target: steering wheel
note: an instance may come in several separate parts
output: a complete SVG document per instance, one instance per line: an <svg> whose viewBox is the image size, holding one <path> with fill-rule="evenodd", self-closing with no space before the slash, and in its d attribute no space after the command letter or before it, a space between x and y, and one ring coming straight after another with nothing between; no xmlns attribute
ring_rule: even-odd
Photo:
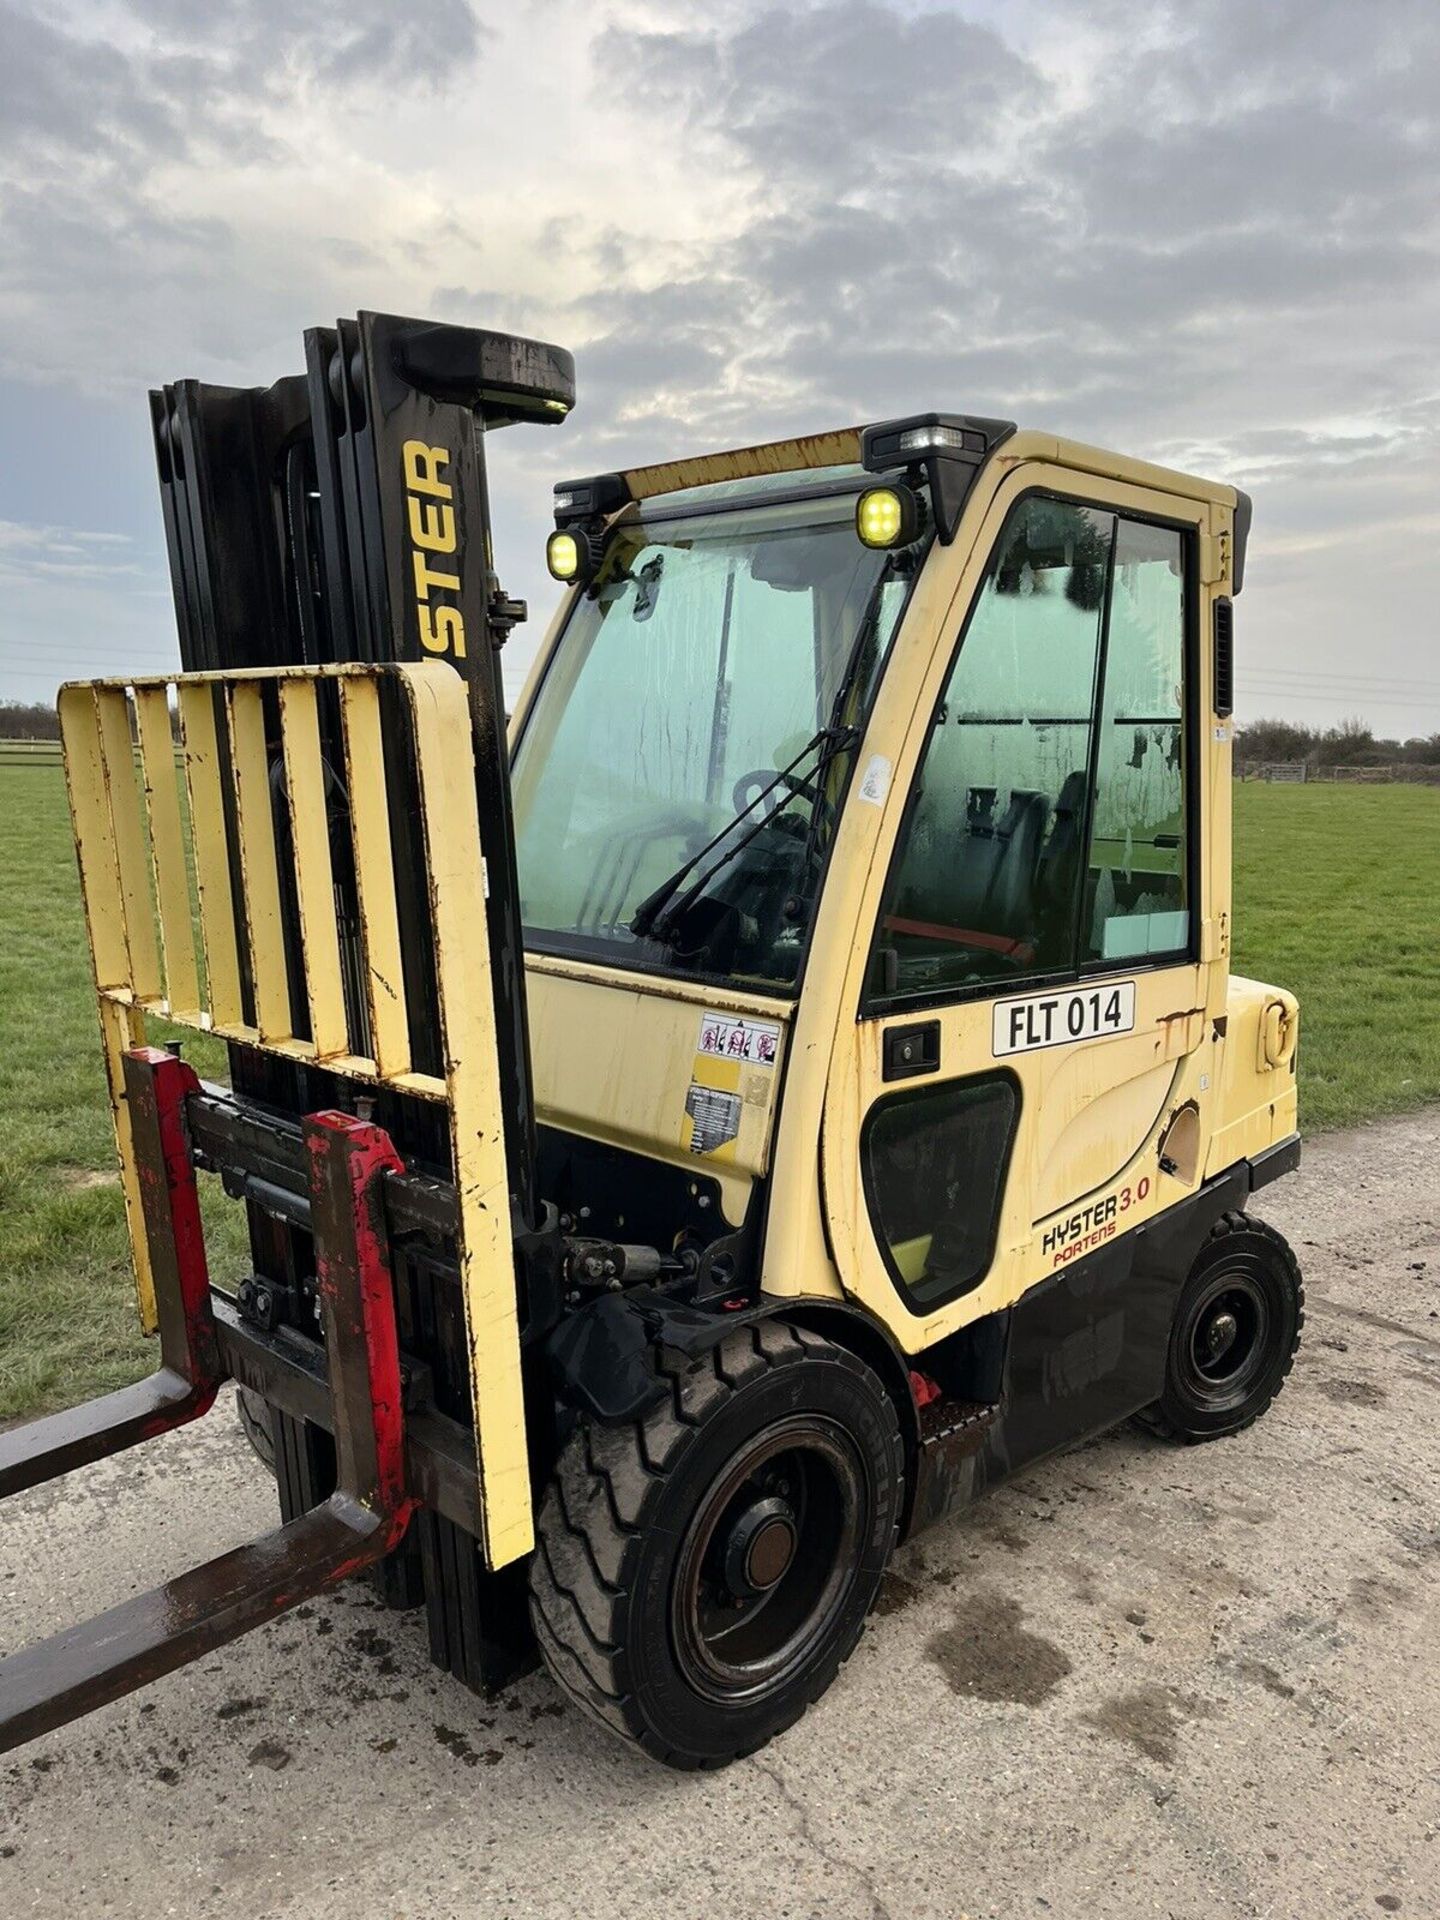
<svg viewBox="0 0 1440 1920"><path fill-rule="evenodd" d="M750 770L737 780L732 790L733 805L737 814L747 811L765 788L778 789L768 797L767 812L772 812L779 803L779 788L786 788L791 792L817 803L822 799L814 784L791 772L778 772L772 767Z"/></svg>

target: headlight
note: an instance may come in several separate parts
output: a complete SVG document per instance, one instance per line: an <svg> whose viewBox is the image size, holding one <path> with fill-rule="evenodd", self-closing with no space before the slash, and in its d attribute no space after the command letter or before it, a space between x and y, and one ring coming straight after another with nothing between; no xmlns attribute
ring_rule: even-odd
<svg viewBox="0 0 1440 1920"><path fill-rule="evenodd" d="M869 488L859 496L856 508L856 531L862 543L871 549L889 549L910 544L919 534L921 523L921 501L910 487L899 484Z"/></svg>
<svg viewBox="0 0 1440 1920"><path fill-rule="evenodd" d="M569 584L579 580L588 557L588 543L583 544L576 534L564 530L551 533L546 541L546 564L551 576L558 581Z"/></svg>

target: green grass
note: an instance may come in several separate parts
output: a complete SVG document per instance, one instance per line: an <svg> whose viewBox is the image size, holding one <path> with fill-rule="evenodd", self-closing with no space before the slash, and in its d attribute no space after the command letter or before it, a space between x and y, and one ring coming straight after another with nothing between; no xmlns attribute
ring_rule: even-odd
<svg viewBox="0 0 1440 1920"><path fill-rule="evenodd" d="M73 1401L136 1377L150 1362L136 1329L122 1202L118 1188L64 787L56 770L0 768L0 1420ZM1236 969L1291 988L1303 1001L1302 1116L1307 1129L1346 1124L1440 1098L1440 790L1404 787L1237 787ZM244 1261L239 1210L221 1201L211 1238L218 1271ZM223 1077L223 1050L192 1038L186 1054L207 1077Z"/></svg>
<svg viewBox="0 0 1440 1920"><path fill-rule="evenodd" d="M1302 1125L1309 1131L1350 1124L1440 1098L1440 789L1416 786L1272 785L1249 783L1236 787L1235 970L1291 989L1301 1001L1300 1085Z"/></svg>
<svg viewBox="0 0 1440 1920"><path fill-rule="evenodd" d="M125 1226L63 777L57 769L0 767L0 1419L75 1401L133 1379L154 1363L138 1332ZM244 1243L238 1212L217 1194L208 1210L222 1234L216 1250L235 1254ZM186 1055L207 1078L225 1077L224 1048L214 1042L192 1038Z"/></svg>

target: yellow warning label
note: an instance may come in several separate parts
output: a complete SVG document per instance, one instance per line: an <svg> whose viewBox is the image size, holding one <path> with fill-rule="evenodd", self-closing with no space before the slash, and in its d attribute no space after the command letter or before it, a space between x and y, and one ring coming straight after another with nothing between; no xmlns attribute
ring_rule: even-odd
<svg viewBox="0 0 1440 1920"><path fill-rule="evenodd" d="M721 1161L735 1161L743 1123L752 1142L762 1137L766 1114L774 1093L781 1030L779 1023L706 1011L700 1025L681 1125L681 1142L688 1152Z"/></svg>

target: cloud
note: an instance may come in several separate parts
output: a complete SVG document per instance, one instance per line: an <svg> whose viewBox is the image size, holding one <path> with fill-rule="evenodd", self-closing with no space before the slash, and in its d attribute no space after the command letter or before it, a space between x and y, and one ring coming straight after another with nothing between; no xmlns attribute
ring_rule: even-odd
<svg viewBox="0 0 1440 1920"><path fill-rule="evenodd" d="M1256 705L1272 704L1283 672L1308 718L1324 717L1309 672L1357 674L1353 635L1367 634L1363 703L1381 725L1405 733L1418 719L1403 686L1433 625L1425 528L1440 465L1440 394L1432 348L1440 333L1440 265L1433 183L1440 160L1440 17L1431 6L1198 6L1044 8L1039 29L1007 36L954 8L922 15L867 0L837 0L817 8L756 13L704 32L671 28L632 33L621 48L625 70L644 74L647 106L732 180L746 217L665 289L608 288L579 311L597 329L579 359L583 392L593 356L615 442L626 446L651 428L657 451L677 407L668 367L694 369L687 407L698 440L726 441L937 405L1005 415L1253 486L1260 503L1242 636L1241 691L1253 673Z"/></svg>
<svg viewBox="0 0 1440 1920"><path fill-rule="evenodd" d="M1440 80L1440 33L1432 13L1402 5L1409 32L1377 33L1354 9L1281 7L1294 31L1236 37L1237 5L1158 10L1141 36L1127 30L1134 10L1101 9L1085 95L1073 101L1039 63L953 10L914 17L867 0L844 0L813 10L769 12L729 32L633 34L623 56L696 135L723 148L754 196L755 216L709 263L732 293L712 303L715 346L733 357L754 314L789 381L816 379L837 403L867 386L888 393L930 363L932 378L964 373L990 404L1000 388L1042 401L1065 396L1135 426L1152 410L1138 395L1144 385L1181 428L1262 344L1267 359L1307 374L1370 354L1373 379L1388 372L1366 321L1377 304L1422 303L1434 319L1436 267L1432 172L1439 155L1440 87L1416 85L1417 66ZM1412 391L1423 336L1403 339L1398 389ZM1231 68L1242 43L1246 65L1237 87Z"/></svg>
<svg viewBox="0 0 1440 1920"><path fill-rule="evenodd" d="M432 0L412 14L383 0L325 0L299 7L276 0L241 0L214 8L177 0L132 0L104 13L32 7L0 0L0 322L0 368L21 376L79 379L92 388L138 384L132 346L189 342L234 365L272 337L293 293L295 252L305 252L299 276L330 298L367 258L363 216L349 235L312 234L293 251L284 244L287 227L300 240L310 215L334 219L333 194L349 182L317 179L312 133L343 114L392 115L463 85L479 57L483 30L466 0ZM350 152L337 166L345 177L365 169L364 154Z"/></svg>
<svg viewBox="0 0 1440 1920"><path fill-rule="evenodd" d="M317 86L343 93L358 88L435 92L459 81L479 54L480 25L465 0L429 0L422 11L403 13L382 0L316 0L298 8L287 0L236 0L222 7L195 6L191 0L134 0L106 13L59 12L7 0L0 8L6 55L0 65L0 152L34 166L79 157L89 168L122 162L143 171L160 162L226 154L251 159L276 149L263 124L270 113Z"/></svg>
<svg viewBox="0 0 1440 1920"><path fill-rule="evenodd" d="M852 191L905 190L919 168L996 154L1008 126L1036 105L1043 89L1035 66L1011 50L996 32L951 9L910 17L894 6L852 0L816 8L770 7L731 30L638 32L606 38L605 64L644 74L647 99L667 99L694 122L711 128L775 186L809 185L819 178L837 198Z"/></svg>
<svg viewBox="0 0 1440 1920"><path fill-rule="evenodd" d="M126 580L140 577L143 570L130 553L132 543L125 535L0 520L0 586L36 577L53 577L68 580Z"/></svg>
<svg viewBox="0 0 1440 1920"><path fill-rule="evenodd" d="M427 0L423 7L402 11L389 0L309 0L299 8L290 0L248 0L216 8L196 7L191 0L131 0L132 15L162 44L188 44L204 49L209 58L223 65L237 82L270 82L283 71L293 84L308 82L344 87L359 85L438 91L458 82L478 55L483 37L480 23L467 0Z"/></svg>
<svg viewBox="0 0 1440 1920"><path fill-rule="evenodd" d="M561 433L501 435L493 450L501 558L509 585L549 602L538 560L549 484L567 474L936 405L1000 414L1254 486L1258 506L1244 630L1272 672L1353 665L1352 635L1371 631L1377 718L1432 624L1427 540L1419 533L1440 469L1440 214L1440 14L1431 1L1066 0L999 6L988 0L722 0L702 10L642 0L442 0L406 13L381 0L195 8L188 0L118 0L103 9L53 3L9 10L0 80L0 377L127 396L161 377L269 380L297 366L301 328L363 304L527 331L576 349L581 406ZM1357 566L1355 529L1366 527L1384 568Z"/></svg>

